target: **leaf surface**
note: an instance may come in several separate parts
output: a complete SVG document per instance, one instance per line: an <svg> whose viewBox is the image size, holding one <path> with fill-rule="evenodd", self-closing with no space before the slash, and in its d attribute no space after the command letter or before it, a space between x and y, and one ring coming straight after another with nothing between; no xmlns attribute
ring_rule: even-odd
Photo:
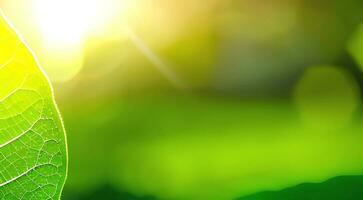
<svg viewBox="0 0 363 200"><path fill-rule="evenodd" d="M40 69L37 61L32 52L13 29L2 15L0 15L0 199L13 200L25 200L32 199L36 200L51 199L59 199L66 178L67 166L67 150L65 134L61 119L54 101L52 90L48 80L44 74Z"/></svg>

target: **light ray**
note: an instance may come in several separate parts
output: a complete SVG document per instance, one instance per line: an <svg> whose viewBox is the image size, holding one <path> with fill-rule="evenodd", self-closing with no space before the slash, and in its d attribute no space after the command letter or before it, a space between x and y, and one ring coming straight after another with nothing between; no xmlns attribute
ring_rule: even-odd
<svg viewBox="0 0 363 200"><path fill-rule="evenodd" d="M164 62L162 60L144 41L129 28L125 27L126 34L127 34L129 38L138 49L154 66L159 72L165 76L165 78L177 88L183 90L187 90L188 88L187 84L172 70L170 66L169 66Z"/></svg>

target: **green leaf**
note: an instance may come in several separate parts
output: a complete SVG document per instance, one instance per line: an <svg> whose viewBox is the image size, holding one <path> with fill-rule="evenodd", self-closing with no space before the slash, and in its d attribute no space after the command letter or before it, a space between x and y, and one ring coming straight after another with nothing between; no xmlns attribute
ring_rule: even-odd
<svg viewBox="0 0 363 200"><path fill-rule="evenodd" d="M64 128L55 104L51 88L47 79L38 66L37 61L31 51L12 28L4 17L0 16L0 199L12 200L29 199L39 200L48 199L59 199L66 178L67 166L67 149Z"/></svg>

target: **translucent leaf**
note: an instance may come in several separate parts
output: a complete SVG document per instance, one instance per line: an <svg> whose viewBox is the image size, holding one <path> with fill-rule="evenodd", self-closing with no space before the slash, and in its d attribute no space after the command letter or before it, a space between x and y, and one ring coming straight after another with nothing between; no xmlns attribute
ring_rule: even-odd
<svg viewBox="0 0 363 200"><path fill-rule="evenodd" d="M12 200L29 199L39 200L46 199L59 199L66 178L67 164L67 151L65 135L62 123L54 101L52 91L49 82L38 66L39 66L34 56L31 51L12 28L4 17L0 16L0 199Z"/></svg>

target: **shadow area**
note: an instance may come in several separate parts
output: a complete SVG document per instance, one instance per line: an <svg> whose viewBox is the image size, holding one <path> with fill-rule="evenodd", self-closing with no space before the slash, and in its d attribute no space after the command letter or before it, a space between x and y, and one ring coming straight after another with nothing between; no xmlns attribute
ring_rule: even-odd
<svg viewBox="0 0 363 200"><path fill-rule="evenodd" d="M70 191L66 189L63 196L62 195L62 200L157 200L156 198L149 196L140 197L126 192L120 191L108 184L107 184L100 187L93 191L85 193L79 193Z"/></svg>
<svg viewBox="0 0 363 200"><path fill-rule="evenodd" d="M279 191L269 191L257 193L252 195L239 198L236 200L318 200L354 200L363 199L363 176L343 176L339 177L336 177L322 183L306 183Z"/></svg>

